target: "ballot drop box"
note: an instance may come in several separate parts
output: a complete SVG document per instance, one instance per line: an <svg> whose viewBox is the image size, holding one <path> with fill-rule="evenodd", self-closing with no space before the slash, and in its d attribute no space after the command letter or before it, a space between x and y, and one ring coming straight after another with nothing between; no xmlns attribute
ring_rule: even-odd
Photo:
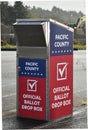
<svg viewBox="0 0 88 130"><path fill-rule="evenodd" d="M51 19L47 20L38 20L22 19L18 19L14 25L14 27L17 39L17 115L20 117L37 119L42 120L52 120L54 119L67 117L72 115L73 109L73 29L63 24Z"/></svg>

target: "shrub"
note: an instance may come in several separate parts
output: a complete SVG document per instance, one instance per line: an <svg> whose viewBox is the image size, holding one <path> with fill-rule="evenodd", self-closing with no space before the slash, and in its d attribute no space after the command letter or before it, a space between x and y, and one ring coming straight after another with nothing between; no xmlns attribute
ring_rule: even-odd
<svg viewBox="0 0 88 130"><path fill-rule="evenodd" d="M5 46L9 44L6 42L7 41L1 40L1 46Z"/></svg>

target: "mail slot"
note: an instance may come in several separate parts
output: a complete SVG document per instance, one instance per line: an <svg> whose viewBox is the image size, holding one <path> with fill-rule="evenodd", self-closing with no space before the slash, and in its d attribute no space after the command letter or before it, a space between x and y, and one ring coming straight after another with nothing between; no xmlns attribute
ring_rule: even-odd
<svg viewBox="0 0 88 130"><path fill-rule="evenodd" d="M17 116L21 117L37 119L42 120L51 120L59 118L63 118L69 116L71 116L73 111L73 29L61 23L51 19L47 20L38 20L22 19L18 19L14 25L14 27L17 39Z"/></svg>

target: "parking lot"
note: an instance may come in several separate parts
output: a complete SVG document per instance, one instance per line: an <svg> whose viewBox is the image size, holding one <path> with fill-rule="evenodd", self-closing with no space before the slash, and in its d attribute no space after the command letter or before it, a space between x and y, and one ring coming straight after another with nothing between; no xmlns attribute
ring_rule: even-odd
<svg viewBox="0 0 88 130"><path fill-rule="evenodd" d="M74 94L73 101L73 116L70 118L59 121L59 119L51 122L41 121L30 119L25 119L17 118L16 115L16 52L14 51L2 51L1 54L1 60L2 78L2 105L3 125L3 129L7 130L8 129L20 129L39 128L86 128L87 126L87 112L86 108L87 96L87 92L86 73L86 51L74 51L74 66L73 64L74 69L72 70L74 70L73 91L73 96Z"/></svg>

